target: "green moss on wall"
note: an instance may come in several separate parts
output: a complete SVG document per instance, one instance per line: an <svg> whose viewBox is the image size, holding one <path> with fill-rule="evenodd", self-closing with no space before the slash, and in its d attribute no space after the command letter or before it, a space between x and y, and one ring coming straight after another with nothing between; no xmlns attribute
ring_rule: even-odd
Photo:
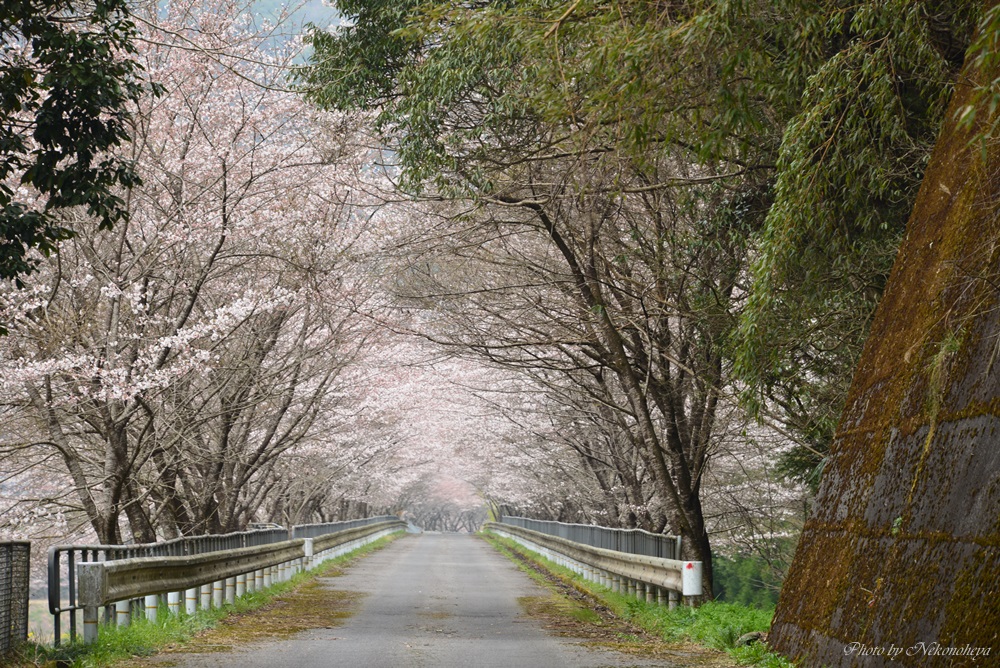
<svg viewBox="0 0 1000 668"><path fill-rule="evenodd" d="M916 653L891 657L851 652L851 642L874 648L965 645L991 649L994 662L1000 657L1000 320L1000 182L1000 149L970 150L970 138L977 129L945 123L856 374L819 492L815 512L806 526L776 612L771 638L773 647L808 666L973 665L971 657ZM967 85L956 92L949 118L972 98Z"/></svg>

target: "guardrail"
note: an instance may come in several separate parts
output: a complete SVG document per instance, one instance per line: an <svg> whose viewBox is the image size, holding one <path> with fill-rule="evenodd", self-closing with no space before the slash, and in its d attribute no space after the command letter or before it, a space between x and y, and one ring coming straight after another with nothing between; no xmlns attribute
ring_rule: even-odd
<svg viewBox="0 0 1000 668"><path fill-rule="evenodd" d="M380 522L396 520L397 516L390 515L373 517L329 523L298 525L293 527L289 538L313 538L344 530L365 526Z"/></svg>
<svg viewBox="0 0 1000 668"><path fill-rule="evenodd" d="M514 516L503 516L498 523L518 526L545 534L560 537L574 542L604 549L669 559L680 559L681 537L661 534L656 534L640 529L616 529L591 525L538 520Z"/></svg>
<svg viewBox="0 0 1000 668"><path fill-rule="evenodd" d="M7 654L27 638L28 620L29 580L30 542L0 542L0 664Z"/></svg>
<svg viewBox="0 0 1000 668"><path fill-rule="evenodd" d="M104 608L105 623L129 624L133 614L141 611L145 617L155 620L165 593L167 613L180 614L180 600L185 600L185 611L190 615L199 608L217 607L234 602L236 597L287 579L296 573L406 527L393 515L359 521L302 527L315 536L290 538L299 527L275 529L179 539L155 544L128 546L55 546L49 551L49 607L55 621L55 644L61 639L60 615L70 613L70 639L76 640L76 610L83 610L84 642L90 642L96 637L99 609ZM63 555L68 586L64 604L62 592ZM344 524L361 524L346 529ZM326 527L326 534L315 527Z"/></svg>
<svg viewBox="0 0 1000 668"><path fill-rule="evenodd" d="M77 611L82 610L77 598L77 564L82 563L148 557L188 556L223 550L261 546L289 540L289 531L284 528L270 528L261 530L212 535L184 537L158 543L127 545L75 545L53 546L48 553L48 599L49 611L54 617L54 645L59 646L61 635L61 618L63 613L69 613L70 633L71 642L77 635ZM110 619L113 614L109 609L105 616Z"/></svg>
<svg viewBox="0 0 1000 668"><path fill-rule="evenodd" d="M570 569L587 579L607 587L616 592L631 595L647 601L675 607L682 594L690 605L703 594L702 563L617 551L577 542L512 524L489 522L483 528L508 538L560 565Z"/></svg>

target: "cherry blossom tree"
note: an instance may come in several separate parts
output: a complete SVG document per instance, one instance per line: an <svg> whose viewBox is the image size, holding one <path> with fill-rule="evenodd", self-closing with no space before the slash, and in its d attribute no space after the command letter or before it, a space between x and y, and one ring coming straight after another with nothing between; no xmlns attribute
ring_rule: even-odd
<svg viewBox="0 0 1000 668"><path fill-rule="evenodd" d="M705 243L699 206L656 191L615 200L603 185L620 177L637 186L642 176L630 168L555 159L530 165L508 192L517 202L416 201L394 189L397 172L365 132L365 117L315 112L284 86L297 45L277 38L280 26L258 25L236 0L183 0L137 12L143 39L138 56L164 94L141 99L129 154L144 182L123 194L131 219L105 234L81 211L69 222L81 232L56 255L40 261L38 280L28 291L0 290L0 320L16 323L12 335L0 341L0 403L7 426L0 444L10 505L24 523L37 523L40 511L68 531L85 523L104 542L240 529L253 519L295 524L342 519L366 512L400 511L428 529L473 530L491 509L561 520L679 532L691 517L702 523L686 534L747 541L782 530L761 520L788 510L787 495L770 477L740 471L743 422L726 397L721 343L739 299L736 281L742 247L722 226ZM698 507L681 511L671 489ZM702 489L720 491L701 509ZM603 302L588 301L587 290L602 292ZM549 199L536 208L532 187ZM659 165L665 179L678 167ZM726 197L707 188L703 197Z"/></svg>
<svg viewBox="0 0 1000 668"><path fill-rule="evenodd" d="M328 140L331 123L310 111L295 94L280 88L295 50L268 43L274 32L255 28L243 5L225 0L188 0L141 12L142 46L137 56L164 93L142 99L129 152L145 182L125 194L131 219L106 235L82 211L72 223L80 232L59 254L43 262L34 290L3 293L5 311L16 331L1 343L4 402L32 427L12 435L10 446L34 445L40 464L57 452L77 494L73 509L85 513L100 541L153 540L157 535L230 530L245 525L261 507L278 457L322 433L321 419L344 399L337 392L339 374L365 340L365 323L351 315L366 298L363 284L350 276L350 250L364 225L364 205L348 193L363 168L363 149L348 151Z"/></svg>

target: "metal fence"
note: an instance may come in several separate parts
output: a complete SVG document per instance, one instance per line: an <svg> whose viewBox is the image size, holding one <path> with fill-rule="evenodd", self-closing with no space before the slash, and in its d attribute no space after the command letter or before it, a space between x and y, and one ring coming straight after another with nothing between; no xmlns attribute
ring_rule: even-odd
<svg viewBox="0 0 1000 668"><path fill-rule="evenodd" d="M1 542L0 547L0 659L27 638L28 620L29 580L30 544L26 542Z"/></svg>
<svg viewBox="0 0 1000 668"><path fill-rule="evenodd" d="M302 538L316 538L328 534L381 522L399 519L394 515L382 516L328 523L317 524L299 525L294 526L291 533L291 538L297 539Z"/></svg>
<svg viewBox="0 0 1000 668"><path fill-rule="evenodd" d="M565 523L504 516L498 522L520 527L587 545L626 553L672 559L680 559L681 537L677 536L655 534L639 529L615 529L591 525Z"/></svg>

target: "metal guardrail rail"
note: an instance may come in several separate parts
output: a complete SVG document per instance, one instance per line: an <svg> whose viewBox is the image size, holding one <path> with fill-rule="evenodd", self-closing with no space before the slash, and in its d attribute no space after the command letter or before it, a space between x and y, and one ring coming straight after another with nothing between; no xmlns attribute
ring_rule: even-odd
<svg viewBox="0 0 1000 668"><path fill-rule="evenodd" d="M27 638L28 620L30 542L0 542L0 663L7 654Z"/></svg>
<svg viewBox="0 0 1000 668"><path fill-rule="evenodd" d="M84 563L146 557L190 556L215 551L267 545L288 540L290 531L282 528L213 535L184 537L156 543L127 545L67 545L50 547L48 554L48 599L49 611L54 617L54 645L59 646L61 635L61 613L69 613L70 635L71 641L75 640L77 633L76 611L81 610L76 589L78 564ZM110 618L111 611L107 610L105 616Z"/></svg>
<svg viewBox="0 0 1000 668"><path fill-rule="evenodd" d="M691 604L703 594L702 563L614 550L575 541L563 537L526 528L517 524L489 522L483 528L508 538L560 565L570 569L587 579L607 587L616 592L635 596L646 601L676 606L682 594Z"/></svg>
<svg viewBox="0 0 1000 668"><path fill-rule="evenodd" d="M134 601L140 602L145 618L155 621L162 603L161 596L166 594L168 614L180 614L182 598L187 614L194 614L199 607L204 609L215 608L232 603L246 592L268 587L274 583L284 581L305 569L314 567L326 559L348 552L405 527L400 519L339 531L315 538L294 539L268 545L232 549L187 556L145 557L78 564L79 601L83 608L84 642L89 643L96 641L99 627L98 610L114 604L117 625L128 625L131 621Z"/></svg>
<svg viewBox="0 0 1000 668"><path fill-rule="evenodd" d="M297 525L292 528L289 538L314 538L336 532L369 525L375 523L395 520L398 517L391 515L373 517L329 523Z"/></svg>
<svg viewBox="0 0 1000 668"><path fill-rule="evenodd" d="M298 525L291 528L270 528L225 534L184 537L156 543L128 545L73 545L53 546L48 553L48 606L54 620L54 645L59 646L62 633L62 616L68 613L70 641L75 641L78 633L77 612L83 610L77 587L79 566L83 564L145 558L188 557L216 552L268 546L298 538L313 538L358 527L398 519L394 516L381 516L364 519L322 524ZM114 619L114 612L109 605L105 610L105 621Z"/></svg>
<svg viewBox="0 0 1000 668"><path fill-rule="evenodd" d="M576 524L538 520L513 516L504 516L497 522L524 528L541 533L562 538L589 546L615 551L661 558L679 560L681 549L681 537L661 534L656 534L639 529L616 529L592 525Z"/></svg>

